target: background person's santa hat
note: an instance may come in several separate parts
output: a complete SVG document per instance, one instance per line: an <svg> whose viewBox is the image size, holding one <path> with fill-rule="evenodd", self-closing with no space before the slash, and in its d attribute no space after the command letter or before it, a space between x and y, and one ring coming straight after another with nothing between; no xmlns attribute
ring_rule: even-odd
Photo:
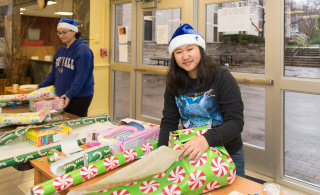
<svg viewBox="0 0 320 195"><path fill-rule="evenodd" d="M77 25L78 23L76 19L70 19L64 18L62 17L57 26L57 31L59 28L63 28L71 30L75 32L78 32L78 27Z"/></svg>
<svg viewBox="0 0 320 195"><path fill-rule="evenodd" d="M203 37L198 33L188 24L184 24L178 28L177 29L171 39L168 46L169 46L169 52L171 56L173 52L176 48L177 48L183 45L190 44L195 44L201 47L205 50L205 42Z"/></svg>

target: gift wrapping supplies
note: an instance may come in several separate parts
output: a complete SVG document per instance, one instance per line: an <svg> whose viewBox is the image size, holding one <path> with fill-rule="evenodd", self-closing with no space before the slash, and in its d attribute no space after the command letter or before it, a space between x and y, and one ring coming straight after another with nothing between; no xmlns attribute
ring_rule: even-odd
<svg viewBox="0 0 320 195"><path fill-rule="evenodd" d="M140 167L134 166L134 165L139 163L140 160L120 170L114 174L90 186L78 188L69 192L68 195L83 194L111 195L122 194L127 194L142 195L147 194L158 195L181 194L196 195L205 193L230 184L235 180L236 174L235 165L227 151L223 146L209 147L197 161L193 161L185 162L188 156L181 160L173 159L171 166L156 175L147 174L159 168L153 161L165 162L170 161L167 156L155 155L154 160L149 160ZM205 126L195 128L179 130L170 132L170 139L169 141L171 149L182 152L182 144L197 136L203 135L209 128ZM140 172L142 176L145 169L146 171L145 176L135 180L133 180L139 176L134 175ZM128 181L127 178L134 178ZM144 170L139 170L143 167Z"/></svg>
<svg viewBox="0 0 320 195"><path fill-rule="evenodd" d="M27 154L16 156L6 159L0 161L0 169L16 165L21 164L28 162L33 159L40 158L38 157L46 156L48 152L52 149L57 149L55 150L61 151L61 146L59 145L57 146L56 146L44 149L40 149L34 152L32 152ZM52 127L61 125L65 125L70 126L82 124L89 124L99 122L105 122L109 120L109 116L106 114L102 114L104 115L100 115L91 117L85 117L78 119L62 122L50 124L43 126L44 127ZM20 136L30 128L32 127L30 126L22 128L21 128L5 133L0 133L0 147L12 141ZM78 140L78 145L86 144L85 143L86 138Z"/></svg>
<svg viewBox="0 0 320 195"><path fill-rule="evenodd" d="M103 159L76 170L72 171L67 174L60 176L37 185L29 189L29 194L35 195L38 194L47 195L62 191L76 185L93 178L97 176L129 162L143 155L148 153L157 148L157 139L151 142L120 153Z"/></svg>
<svg viewBox="0 0 320 195"><path fill-rule="evenodd" d="M9 114L0 114L0 127L2 127L10 125L18 125L33 124L40 123L43 121L49 121L51 120L50 113L50 108L46 109L46 107L44 107L44 108L36 112L27 113ZM28 100L39 99L43 99L56 96L56 92L54 86L48 86L50 87L41 88L32 92L28 94L24 94L6 95L0 96L0 100L1 106L2 107L9 105L16 105L21 104L26 101Z"/></svg>

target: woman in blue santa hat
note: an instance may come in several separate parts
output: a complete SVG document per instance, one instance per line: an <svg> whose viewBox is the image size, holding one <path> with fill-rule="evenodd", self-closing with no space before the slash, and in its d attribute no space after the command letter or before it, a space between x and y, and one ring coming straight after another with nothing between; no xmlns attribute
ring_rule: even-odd
<svg viewBox="0 0 320 195"><path fill-rule="evenodd" d="M166 88L164 96L164 102L163 117L161 121L161 128L158 142L158 146L167 145L170 131L177 130L180 119L184 128L191 128L204 126L208 126L209 130L200 136L196 136L191 140L183 144L183 154L179 157L182 159L189 154L187 161L194 160L198 160L205 151L211 146L225 146L236 166L237 175L245 176L244 167L244 153L241 135L244 123L243 116L243 104L239 87L236 81L232 75L228 70L214 64L211 58L206 55L204 38L198 33L188 24L184 24L177 29L174 34L169 43L169 52L171 56L170 65L166 80Z"/></svg>
<svg viewBox="0 0 320 195"><path fill-rule="evenodd" d="M87 42L80 37L80 33L77 26L78 22L74 19L61 18L57 26L57 35L64 44L59 48L54 56L51 71L39 86L39 88L54 85L58 96L64 99L64 110L69 113L82 117L87 116L88 108L90 106L94 91L94 82L93 71L94 65L93 60L94 56L90 48L88 47Z"/></svg>

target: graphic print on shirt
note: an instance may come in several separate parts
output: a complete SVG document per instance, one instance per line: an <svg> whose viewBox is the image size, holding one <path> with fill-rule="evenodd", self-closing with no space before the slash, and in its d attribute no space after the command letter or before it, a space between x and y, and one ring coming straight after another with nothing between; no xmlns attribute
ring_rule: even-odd
<svg viewBox="0 0 320 195"><path fill-rule="evenodd" d="M63 67L68 68L72 70L74 70L74 60L72 58L66 57L58 57L56 60L56 64L55 66L61 74L62 72L63 74Z"/></svg>
<svg viewBox="0 0 320 195"><path fill-rule="evenodd" d="M180 113L182 123L185 128L191 128L203 126L213 127L223 124L223 119L220 111L218 102L215 94L212 89L211 89L203 93L187 93L175 98L176 99L176 103Z"/></svg>

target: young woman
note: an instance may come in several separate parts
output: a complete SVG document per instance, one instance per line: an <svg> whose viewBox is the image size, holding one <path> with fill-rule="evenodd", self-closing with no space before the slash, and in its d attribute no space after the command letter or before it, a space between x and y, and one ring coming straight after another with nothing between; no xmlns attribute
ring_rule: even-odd
<svg viewBox="0 0 320 195"><path fill-rule="evenodd" d="M198 160L205 151L211 146L225 146L232 158L236 166L237 171L237 175L244 176L244 157L243 144L241 134L244 125L243 116L243 104L239 87L231 73L227 70L215 65L205 52L205 42L202 36L195 31L190 25L184 24L176 30L172 38L169 43L169 52L171 56L170 65L166 80L167 85L164 96L164 106L158 145L168 145L169 135L170 131L177 130L180 119L184 128L191 128L204 126L208 126L209 130L205 134L195 137L183 145L184 153L179 157L181 159L188 155L187 161L194 160Z"/></svg>
<svg viewBox="0 0 320 195"><path fill-rule="evenodd" d="M51 71L39 86L39 88L54 85L58 96L64 99L64 110L69 113L82 117L87 116L88 107L89 107L94 93L93 60L93 54L86 41L83 40L80 36L77 25L78 22L74 19L61 18L57 27L57 34L62 42L64 43L62 47L60 47L54 56Z"/></svg>

